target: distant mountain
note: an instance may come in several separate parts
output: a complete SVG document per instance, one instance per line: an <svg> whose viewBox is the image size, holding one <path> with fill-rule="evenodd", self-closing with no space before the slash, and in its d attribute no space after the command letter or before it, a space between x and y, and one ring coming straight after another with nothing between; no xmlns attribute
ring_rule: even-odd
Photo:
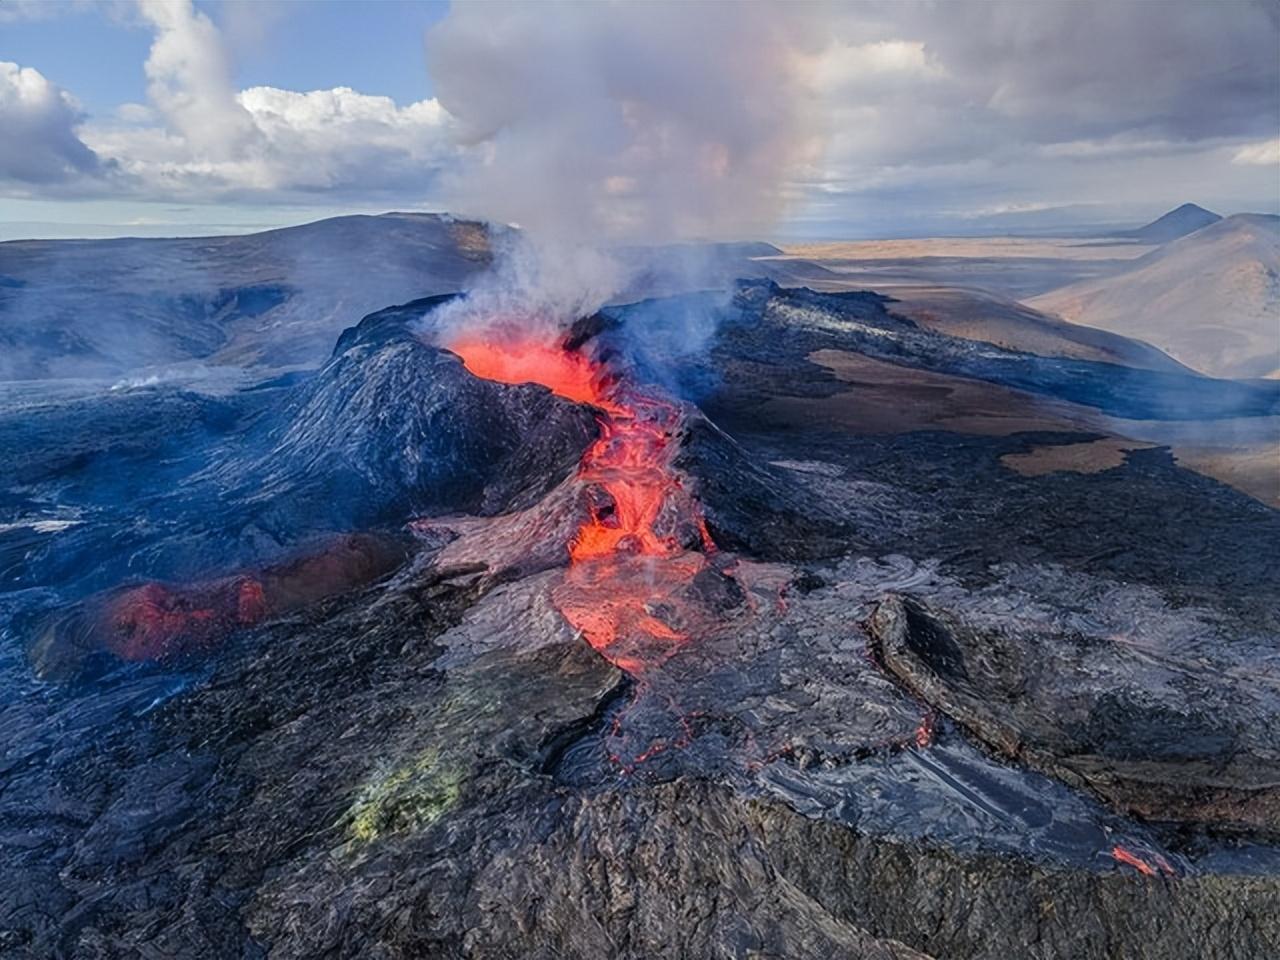
<svg viewBox="0 0 1280 960"><path fill-rule="evenodd" d="M1060 357L1186 374L1192 371L1148 343L1093 327L1067 322L1032 309L1023 304L986 291L936 287L894 287L892 312L909 318L922 327L945 335L991 344L1000 348L1048 357Z"/></svg>
<svg viewBox="0 0 1280 960"><path fill-rule="evenodd" d="M1140 228L1116 233L1112 236L1134 239L1144 243L1155 244L1163 244L1183 237L1221 220L1221 216L1192 203L1185 203Z"/></svg>
<svg viewBox="0 0 1280 960"><path fill-rule="evenodd" d="M1189 367L1213 376L1243 378L1280 376L1280 216L1242 214L1225 218L1135 260L1127 270L1115 276L1073 284L1027 301L1035 309L1150 343Z"/></svg>
<svg viewBox="0 0 1280 960"><path fill-rule="evenodd" d="M112 376L139 369L191 361L261 367L319 366L340 332L364 315L390 303L459 290L474 273L489 263L489 233L483 225L438 215L397 213L376 216L348 216L249 235L199 238L26 241L0 242L0 380Z"/></svg>

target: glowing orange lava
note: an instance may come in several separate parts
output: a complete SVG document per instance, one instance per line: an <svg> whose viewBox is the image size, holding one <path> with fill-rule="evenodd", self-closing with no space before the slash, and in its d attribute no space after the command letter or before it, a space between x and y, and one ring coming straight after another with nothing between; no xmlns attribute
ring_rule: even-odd
<svg viewBox="0 0 1280 960"><path fill-rule="evenodd" d="M105 649L125 661L160 660L177 655L210 651L234 630L250 626L386 574L404 559L401 546L373 535L355 534L336 537L314 551L257 570L225 577L174 584L152 581L108 594L93 604L95 632Z"/></svg>
<svg viewBox="0 0 1280 960"><path fill-rule="evenodd" d="M1128 849L1118 844L1112 847L1111 855L1116 861L1133 867L1145 876L1156 876L1162 872L1169 876L1175 876L1176 872L1166 859L1158 854L1153 853L1149 855L1151 862Z"/></svg>
<svg viewBox="0 0 1280 960"><path fill-rule="evenodd" d="M611 385L601 369L580 353L568 351L557 345L529 340L511 341L482 337L465 337L449 344L449 349L460 357L469 371L479 378L512 384L535 383L545 386L558 395L577 402L589 403L612 412L621 412L609 402L606 394Z"/></svg>
<svg viewBox="0 0 1280 960"><path fill-rule="evenodd" d="M468 337L448 345L474 375L509 383L539 382L561 396L600 408L600 435L583 456L577 477L584 484L588 515L569 544L570 571L552 596L563 616L607 659L634 676L668 658L688 637L688 625L698 614L682 595L692 580L707 565L706 554L714 549L700 511L672 463L681 416L677 405L627 385L588 357L553 344Z"/></svg>
<svg viewBox="0 0 1280 960"><path fill-rule="evenodd" d="M226 633L237 627L252 625L263 619L266 613L261 581L244 577L181 588L152 582L124 591L109 605L107 616L106 647L125 661L159 659L179 651L190 652L211 647Z"/></svg>

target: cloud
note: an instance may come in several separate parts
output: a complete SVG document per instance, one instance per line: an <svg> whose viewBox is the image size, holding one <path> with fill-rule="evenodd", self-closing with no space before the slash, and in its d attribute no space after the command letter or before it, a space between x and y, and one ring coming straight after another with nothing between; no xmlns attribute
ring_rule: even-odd
<svg viewBox="0 0 1280 960"><path fill-rule="evenodd" d="M174 131L201 157L215 161L235 157L253 145L258 134L248 113L237 100L231 80L230 64L217 29L209 18L196 10L191 3L168 0L139 0L139 11L155 27L156 34L145 65L149 97Z"/></svg>
<svg viewBox="0 0 1280 960"><path fill-rule="evenodd" d="M799 185L805 196L800 225L813 232L948 230L949 212L1044 203L1039 222L1053 222L1062 207L1086 204L1094 216L1138 220L1189 198L1230 210L1276 204L1275 186L1231 158L1237 149L1276 133L1280 112L1280 28L1273 3L1135 2L1131 0L1066 0L914 3L906 0L838 7L827 24L838 41L817 74L819 96L832 133L812 182Z"/></svg>
<svg viewBox="0 0 1280 960"><path fill-rule="evenodd" d="M237 98L263 137L262 164L278 187L290 186L314 189L374 182L387 186L410 186L438 166L449 148L443 129L449 117L435 100L423 100L400 108L388 97L363 95L347 87L299 93L268 87L256 87L243 91Z"/></svg>
<svg viewBox="0 0 1280 960"><path fill-rule="evenodd" d="M896 39L861 43L833 43L813 62L811 82L830 98L855 90L864 97L871 86L881 89L893 83L944 80L948 74L922 41L909 41Z"/></svg>
<svg viewBox="0 0 1280 960"><path fill-rule="evenodd" d="M83 117L80 107L71 95L52 84L37 70L10 62L0 61L0 168L0 180L29 186L56 184L99 175L102 169L100 158L78 137L77 128Z"/></svg>
<svg viewBox="0 0 1280 960"><path fill-rule="evenodd" d="M144 122L95 125L85 129L86 140L105 156L118 157L120 168L136 189L173 198L203 199L252 195L277 198L332 190L350 197L374 197L392 191L423 192L451 149L442 128L448 117L431 99L400 107L390 98L364 95L346 88L301 93L264 86L241 91L234 98L235 107L243 114L247 132L235 150L207 152L191 142L181 131Z"/></svg>
<svg viewBox="0 0 1280 960"><path fill-rule="evenodd" d="M972 211L1024 209L1028 223L1072 205L1099 217L1140 219L1188 198L1228 211L1277 204L1273 173L1280 147L1280 8L1271 0L1227 3L1130 0L919 2L896 0L850 4L456 4L429 39L428 62L440 99L405 105L343 87L307 91L235 86L228 45L260 43L260 4L226 7L215 22L186 0L141 0L142 20L155 34L146 63L149 102L86 119L71 97L39 74L10 65L0 75L0 190L18 196L94 195L203 202L366 204L431 204L573 235L589 232L627 239L770 234L780 217L790 233L877 233L943 229L951 219L974 225ZM50 6L0 2L0 12L42 17Z"/></svg>
<svg viewBox="0 0 1280 960"><path fill-rule="evenodd" d="M1227 137L1250 138L1273 133L1280 113L1280 68L1274 55L1280 31L1264 3L1209 4L1171 0L1157 4L1135 0L1044 0L1035 3L993 2L919 4L905 1L882 6L857 6L839 28L852 35L882 32L904 39L889 44L902 66L897 94L877 86L846 82L829 84L827 107L837 113L868 103L880 110L884 128L864 131L870 140L883 141L883 148L870 151L890 162L916 162L934 152L940 162L955 162L968 142L972 153L1018 147L1118 138L1176 143ZM861 79L878 58L867 55L884 44L864 44L848 48L854 78ZM923 142L931 133L950 144L947 150L931 152Z"/></svg>
<svg viewBox="0 0 1280 960"><path fill-rule="evenodd" d="M1236 164L1271 166L1280 165L1280 137L1270 140L1243 145L1233 156L1232 162Z"/></svg>
<svg viewBox="0 0 1280 960"><path fill-rule="evenodd" d="M236 91L232 82L229 56L216 25L189 2L141 0L138 8L155 34L145 66L151 105L123 104L112 118L85 125L80 133L88 149L113 160L116 173L109 189L153 199L216 200L242 198L278 201L329 191L350 200L408 193L410 200L420 200L452 148L443 128L449 118L433 99L401 107L389 98L362 94L347 87L301 92L262 86Z"/></svg>
<svg viewBox="0 0 1280 960"><path fill-rule="evenodd" d="M1268 0L1220 5L1191 0L1167 0L1156 5L1142 0L1043 0L1032 4L1015 2L903 4L896 8L898 27L923 43L973 99L983 101L984 109L1015 121L1021 134L1038 142L1103 137L1123 132L1177 140L1256 134L1274 126L1280 107L1276 58L1277 24Z"/></svg>

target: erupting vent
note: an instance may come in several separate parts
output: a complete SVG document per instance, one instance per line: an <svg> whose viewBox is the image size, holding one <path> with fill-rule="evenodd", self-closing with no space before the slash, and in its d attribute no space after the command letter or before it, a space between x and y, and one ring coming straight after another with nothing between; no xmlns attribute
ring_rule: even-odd
<svg viewBox="0 0 1280 960"><path fill-rule="evenodd" d="M449 349L461 357L468 370L477 377L510 384L535 383L545 386L557 395L578 402L589 403L613 413L623 412L608 401L607 394L610 386L601 367L579 353L568 351L557 345L531 341L501 342L480 338L464 338L450 344Z"/></svg>

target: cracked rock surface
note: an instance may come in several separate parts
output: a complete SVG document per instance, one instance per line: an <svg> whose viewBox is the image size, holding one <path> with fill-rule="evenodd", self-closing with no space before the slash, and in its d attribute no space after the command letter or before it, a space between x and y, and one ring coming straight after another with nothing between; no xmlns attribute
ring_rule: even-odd
<svg viewBox="0 0 1280 960"><path fill-rule="evenodd" d="M1001 458L1039 445L1077 442L1080 434L1041 432L986 437L934 431L850 437L823 420L781 432L756 415L762 402L788 392L837 403L847 386L814 373L814 349L863 350L913 364L1020 382L1038 362L915 329L873 295L824 297L747 284L699 358L674 358L628 333L628 309L603 333L637 370L672 369L711 418L687 407L674 460L704 508L713 541L677 597L696 629L642 669L613 664L571 627L557 605L583 503L574 465L597 433L593 411L537 389L475 381L455 358L412 333L427 303L380 311L344 335L329 365L310 378L217 398L160 391L0 418L0 442L21 469L0 495L12 524L0 530L0 956L19 958L796 958L1254 958L1280 955L1280 850L1275 846L1280 514L1145 449L1102 473L1017 474ZM216 642L150 660L82 657L55 678L36 679L30 655L45 620L141 580L261 575L323 534L366 528L398 545L397 562L225 631ZM1043 383L1117 406L1142 400L1075 367ZM1221 407L1269 403L1262 389L1216 396Z"/></svg>

